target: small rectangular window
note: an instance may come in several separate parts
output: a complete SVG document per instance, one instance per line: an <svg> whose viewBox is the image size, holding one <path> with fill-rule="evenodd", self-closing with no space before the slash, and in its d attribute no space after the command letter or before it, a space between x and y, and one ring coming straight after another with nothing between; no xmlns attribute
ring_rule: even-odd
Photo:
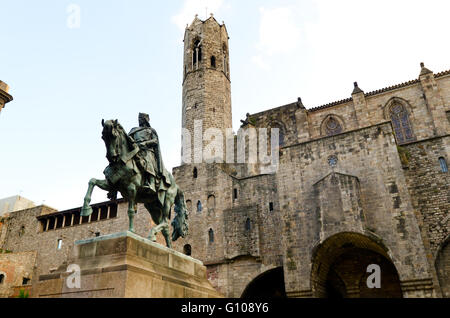
<svg viewBox="0 0 450 318"><path fill-rule="evenodd" d="M70 227L71 225L72 218L72 214L66 214L65 216L65 220L64 227Z"/></svg>
<svg viewBox="0 0 450 318"><path fill-rule="evenodd" d="M83 216L82 219L81 223L84 224L90 223L89 222L89 216Z"/></svg>
<svg viewBox="0 0 450 318"><path fill-rule="evenodd" d="M63 215L60 215L56 217L56 229L59 229L63 227Z"/></svg>
<svg viewBox="0 0 450 318"><path fill-rule="evenodd" d="M102 206L100 210L100 220L104 220L107 219L108 213L108 206Z"/></svg>
<svg viewBox="0 0 450 318"><path fill-rule="evenodd" d="M42 232L45 232L47 227L47 219L44 219L40 220Z"/></svg>
<svg viewBox="0 0 450 318"><path fill-rule="evenodd" d="M109 218L111 219L112 218L116 218L117 216L118 207L117 204L112 204L110 207L110 214Z"/></svg>
<svg viewBox="0 0 450 318"><path fill-rule="evenodd" d="M58 239L57 248L59 250L61 250L62 246L62 239Z"/></svg>
<svg viewBox="0 0 450 318"><path fill-rule="evenodd" d="M270 202L269 205L269 210L272 211L274 210L274 207L273 202Z"/></svg>
<svg viewBox="0 0 450 318"><path fill-rule="evenodd" d="M93 222L98 221L99 217L99 208L97 207L95 208L93 208L93 212L91 218L91 222Z"/></svg>
<svg viewBox="0 0 450 318"><path fill-rule="evenodd" d="M73 218L74 216L73 225L79 225L80 223L80 211L76 211L78 212L75 212Z"/></svg>
<svg viewBox="0 0 450 318"><path fill-rule="evenodd" d="M55 224L55 218L51 217L50 217L48 221L49 222L48 226L48 230L54 230Z"/></svg>

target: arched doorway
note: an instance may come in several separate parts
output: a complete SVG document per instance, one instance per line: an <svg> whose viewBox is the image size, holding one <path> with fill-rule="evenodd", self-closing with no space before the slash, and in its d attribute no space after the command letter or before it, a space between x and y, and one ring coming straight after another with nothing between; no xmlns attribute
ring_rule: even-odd
<svg viewBox="0 0 450 318"><path fill-rule="evenodd" d="M450 236L444 243L440 249L437 255L435 265L442 294L442 297L446 298L450 298Z"/></svg>
<svg viewBox="0 0 450 318"><path fill-rule="evenodd" d="M283 267L279 267L265 272L256 278L247 286L242 295L241 298L286 298Z"/></svg>
<svg viewBox="0 0 450 318"><path fill-rule="evenodd" d="M381 244L373 239L361 234L355 233L340 233L331 237L315 248L313 255L313 263L311 277L314 297L343 298L401 298L402 294L399 277L396 269L389 257L387 253L387 249ZM373 275L376 271L370 270L370 265L374 265L378 266L379 272L377 279L380 283L380 288L371 286Z"/></svg>

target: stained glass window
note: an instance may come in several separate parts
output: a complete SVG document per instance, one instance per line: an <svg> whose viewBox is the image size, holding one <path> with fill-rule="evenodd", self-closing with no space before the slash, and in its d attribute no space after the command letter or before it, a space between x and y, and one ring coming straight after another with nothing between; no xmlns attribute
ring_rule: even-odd
<svg viewBox="0 0 450 318"><path fill-rule="evenodd" d="M401 144L404 143L415 141L415 137L411 126L408 113L404 106L398 104L391 107L391 119L396 137L397 138L397 142Z"/></svg>

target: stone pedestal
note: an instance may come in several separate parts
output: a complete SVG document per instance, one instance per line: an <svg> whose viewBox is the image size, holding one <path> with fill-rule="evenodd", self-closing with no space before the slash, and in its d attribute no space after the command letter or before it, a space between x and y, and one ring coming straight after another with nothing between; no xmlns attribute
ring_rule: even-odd
<svg viewBox="0 0 450 318"><path fill-rule="evenodd" d="M40 275L35 297L72 298L215 298L222 297L212 286L206 276L206 268L202 262L138 236L130 232L125 232L75 242L75 257L59 268L57 272L47 275ZM80 275L80 288L69 288L67 282L76 283L76 274L67 272L67 267L72 264L78 265L81 270Z"/></svg>

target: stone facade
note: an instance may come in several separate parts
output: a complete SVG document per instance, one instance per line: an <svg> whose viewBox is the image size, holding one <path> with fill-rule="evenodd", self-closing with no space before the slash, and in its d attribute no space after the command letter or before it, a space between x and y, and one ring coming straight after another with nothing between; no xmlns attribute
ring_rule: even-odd
<svg viewBox="0 0 450 318"><path fill-rule="evenodd" d="M283 269L284 291L289 297L323 297L328 296L361 297L449 297L449 258L448 254L450 179L445 167L450 159L450 71L435 74L423 65L418 79L365 94L356 82L350 98L314 108L306 108L300 98L293 103L248 116L242 128L278 128L280 132L280 159L276 174L266 174L259 165L241 164L185 164L173 170L176 181L184 191L190 212L190 236L175 245L179 251L188 250L193 256L205 262L211 282L222 293L230 297L251 296L264 279L268 290L277 269ZM206 118L204 112L213 109L219 114L228 113L203 122L203 132L209 128L231 128L230 88L217 85L218 75L211 75L208 65L211 53L223 37L224 27L212 18L202 22L197 17L185 32L185 69L183 85L183 126L192 130L193 121ZM381 290L367 288L365 281L368 275L366 269L370 262L379 263L385 285ZM192 76L187 62L194 60L192 48L197 38L203 39L202 60ZM200 100L202 111L195 113L186 107ZM214 90L205 95L207 85ZM209 96L203 99L191 96Z"/></svg>
<svg viewBox="0 0 450 318"><path fill-rule="evenodd" d="M31 252L11 253L4 253L0 254L0 297L9 297L14 295L15 289L20 288L26 290L31 285L31 281L36 263L36 252L30 251Z"/></svg>

